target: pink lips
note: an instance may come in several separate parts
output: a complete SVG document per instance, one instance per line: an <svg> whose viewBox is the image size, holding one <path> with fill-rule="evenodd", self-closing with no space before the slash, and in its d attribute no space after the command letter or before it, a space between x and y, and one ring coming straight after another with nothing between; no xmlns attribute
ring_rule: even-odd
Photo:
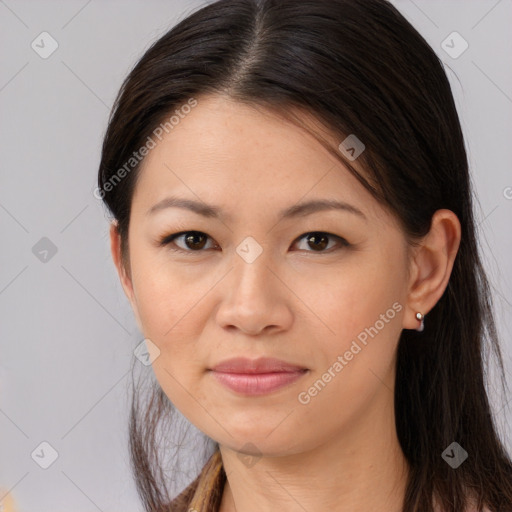
<svg viewBox="0 0 512 512"><path fill-rule="evenodd" d="M256 360L252 360L245 358L234 358L221 362L212 369L213 375L224 385L236 392L248 395L260 395L269 393L295 381L305 374L308 370L303 367L285 362L281 360L270 358L261 358Z"/></svg>

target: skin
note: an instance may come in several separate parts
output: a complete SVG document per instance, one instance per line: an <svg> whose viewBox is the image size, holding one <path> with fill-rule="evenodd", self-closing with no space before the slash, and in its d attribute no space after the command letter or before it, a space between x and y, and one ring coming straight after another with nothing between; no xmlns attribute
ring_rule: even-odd
<svg viewBox="0 0 512 512"><path fill-rule="evenodd" d="M429 233L418 248L409 247L396 219L376 201L334 156L303 130L267 111L255 109L221 96L198 97L198 105L146 156L133 198L129 234L129 267L123 266L115 221L110 231L113 260L141 331L161 352L152 365L164 393L190 422L219 444L227 479L220 512L314 511L359 512L371 510L401 511L408 468L396 437L393 397L396 349L401 330L418 328L417 312L428 313L445 291L460 242L460 223L451 210L437 210ZM306 367L309 371L290 385L262 396L242 396L221 385L207 369L233 356L274 357ZM396 303L402 306L349 362L306 404L298 402L299 393L306 391L346 352L364 329L374 325ZM334 199L347 202L364 212L366 220L343 210L327 210L289 219L279 219L280 210L311 199ZM149 208L171 195L219 206L226 216L218 220L172 206L148 216ZM207 234L203 249L195 249L182 236L166 247L157 244L166 235L193 230ZM249 264L235 250L248 235L255 239L264 252ZM319 249L303 235L313 232L329 233L328 247ZM352 244L345 247L337 236Z"/></svg>

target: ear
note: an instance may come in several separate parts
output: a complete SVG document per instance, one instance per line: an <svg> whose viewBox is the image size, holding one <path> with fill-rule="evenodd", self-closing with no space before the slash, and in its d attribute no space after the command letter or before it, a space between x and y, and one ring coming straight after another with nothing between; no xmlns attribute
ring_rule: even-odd
<svg viewBox="0 0 512 512"><path fill-rule="evenodd" d="M432 218L430 231L423 239L420 246L414 249L414 255L411 262L407 304L402 328L409 329L415 329L420 326L420 322L416 317L416 313L419 312L425 315L431 310L442 296L448 284L457 252L459 248L461 236L461 228L459 220L455 213L447 209L440 209L435 212Z"/></svg>
<svg viewBox="0 0 512 512"><path fill-rule="evenodd" d="M121 237L119 233L117 221L113 220L110 226L110 241L112 258L116 268L125 294L130 302L133 311L140 331L142 332L142 326L140 319L131 275L130 271L126 267L122 259L121 246Z"/></svg>

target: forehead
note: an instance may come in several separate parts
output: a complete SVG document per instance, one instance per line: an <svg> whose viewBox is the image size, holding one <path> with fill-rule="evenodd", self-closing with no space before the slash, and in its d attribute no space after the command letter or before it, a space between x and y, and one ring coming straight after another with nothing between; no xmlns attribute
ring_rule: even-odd
<svg viewBox="0 0 512 512"><path fill-rule="evenodd" d="M337 159L307 131L269 111L243 104L222 96L203 96L197 99L197 105L175 123L148 154L143 162L134 196L134 206L150 207L170 194L215 203L229 203L234 211L250 210L256 208L279 211L302 199L335 199L350 202L370 217L382 218L383 210L371 195L345 167L341 161Z"/></svg>
<svg viewBox="0 0 512 512"><path fill-rule="evenodd" d="M334 160L314 139L298 127L286 121L269 111L237 102L223 96L204 96L198 99L197 106L175 124L146 158L145 166L152 167L155 162L178 162L190 170L199 163L202 171L215 170L234 171L229 178L234 179L241 177L245 181L252 176L261 180L268 173L290 174L303 168L310 168L312 173L324 164L333 164Z"/></svg>

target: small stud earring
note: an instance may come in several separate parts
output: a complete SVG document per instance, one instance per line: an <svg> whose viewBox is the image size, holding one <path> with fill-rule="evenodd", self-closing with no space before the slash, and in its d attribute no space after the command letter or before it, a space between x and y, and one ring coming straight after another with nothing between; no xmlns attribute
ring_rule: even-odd
<svg viewBox="0 0 512 512"><path fill-rule="evenodd" d="M419 312L415 314L418 321L422 321L421 322L420 326L415 329L420 332L424 330L424 315L421 313Z"/></svg>

